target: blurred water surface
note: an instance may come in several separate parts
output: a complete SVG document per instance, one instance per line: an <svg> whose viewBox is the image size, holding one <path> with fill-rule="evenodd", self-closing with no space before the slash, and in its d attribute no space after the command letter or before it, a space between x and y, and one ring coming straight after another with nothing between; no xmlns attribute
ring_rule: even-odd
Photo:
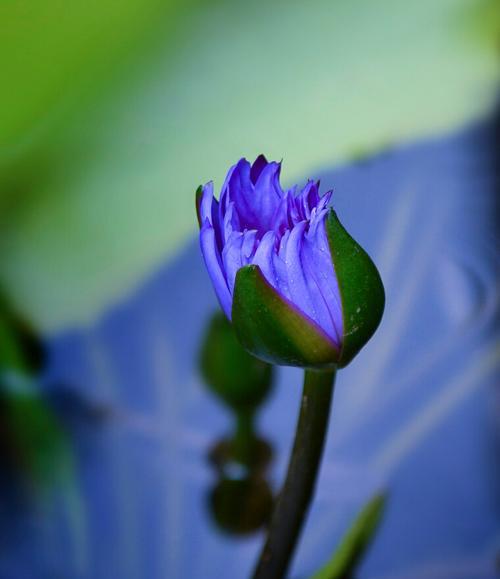
<svg viewBox="0 0 500 579"><path fill-rule="evenodd" d="M493 579L500 543L499 396L496 379L500 363L499 334L495 325L499 311L498 260L495 227L499 182L494 125L490 121L450 136L392 150L322 175L322 189L335 188L334 206L347 229L374 257L388 290L386 313L378 333L353 364L339 374L330 429L315 501L294 561L291 577L307 577L325 562L357 510L377 490L388 489L390 498L385 520L358 576L364 579L442 578ZM43 378L44 394L66 430L74 452L72 477L38 494L26 494L3 500L0 524L0 577L7 579L110 579L245 578L250 572L263 537L261 533L239 536L223 531L214 518L208 497L219 479L207 457L216 442L232 428L232 417L204 386L197 363L207 323L218 307L194 239L169 266L161 269L135 293L89 327L75 328L49 339L49 365ZM278 369L274 392L260 415L258 432L275 450L266 481L274 491L279 487L288 460L301 390L301 373L294 369Z"/></svg>

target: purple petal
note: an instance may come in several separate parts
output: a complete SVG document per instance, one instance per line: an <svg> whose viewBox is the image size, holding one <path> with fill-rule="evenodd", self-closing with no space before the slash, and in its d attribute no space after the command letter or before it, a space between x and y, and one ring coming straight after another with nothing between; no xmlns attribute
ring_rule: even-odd
<svg viewBox="0 0 500 579"><path fill-rule="evenodd" d="M317 204L316 209L318 213L322 211L328 206L331 200L333 194L333 190L330 190L323 195Z"/></svg>
<svg viewBox="0 0 500 579"><path fill-rule="evenodd" d="M258 222L258 227L262 233L273 228L273 217L279 205L284 194L279 184L279 179L280 165L277 163L269 163L262 171L255 185L253 200L256 215Z"/></svg>
<svg viewBox="0 0 500 579"><path fill-rule="evenodd" d="M293 228L297 224L304 220L302 216L300 211L299 204L296 197L295 198L295 193L296 187L288 192L290 196L288 210L288 216L290 227Z"/></svg>
<svg viewBox="0 0 500 579"><path fill-rule="evenodd" d="M231 236L234 231L240 231L241 229L239 220L238 215L235 209L235 204L232 202L230 202L224 217L222 233L223 244L227 243L227 241Z"/></svg>
<svg viewBox="0 0 500 579"><path fill-rule="evenodd" d="M309 293L307 281L305 278L301 255L302 253L302 247L304 240L304 234L308 223L304 221L295 226L291 232L287 243L286 244L285 262L287 269L287 274L288 286L291 301L297 305L297 307L316 321L318 319L313 302Z"/></svg>
<svg viewBox="0 0 500 579"><path fill-rule="evenodd" d="M287 240L283 243L282 256L284 251L288 287L282 290L288 289L289 299L305 314L319 325L323 330L338 346L341 342L339 331L338 320L336 316L337 304L335 292L335 288L338 289L335 275L329 252L325 253L325 245L327 244L326 233L322 237L314 238L309 237L307 230L308 223L304 221L294 227ZM324 232L324 228L318 227L318 231ZM328 302L333 299L333 305ZM316 245L319 241L322 245ZM275 271L279 269L275 266Z"/></svg>
<svg viewBox="0 0 500 579"><path fill-rule="evenodd" d="M315 283L328 310L328 316L325 316L322 325L325 330L336 342L340 346L343 340L343 321L339 286L332 259L325 227L326 211L322 219L318 221L318 225L306 234L306 241L304 245L303 262L307 264L308 275Z"/></svg>
<svg viewBox="0 0 500 579"><path fill-rule="evenodd" d="M232 300L222 268L221 258L216 245L215 233L213 228L207 219L204 223L200 232L200 244L203 257L210 277L220 304L227 317L231 320L231 314Z"/></svg>
<svg viewBox="0 0 500 579"><path fill-rule="evenodd" d="M250 177L252 182L254 185L257 181L262 171L268 164L266 157L262 154L256 158L251 168Z"/></svg>
<svg viewBox="0 0 500 579"><path fill-rule="evenodd" d="M233 293L236 274L239 269L245 265L242 259L242 247L244 239L243 233L239 232L233 232L227 241L222 253L222 261L230 293Z"/></svg>
<svg viewBox="0 0 500 579"><path fill-rule="evenodd" d="M257 244L257 230L252 230L250 231L245 231L243 236L242 253L242 261L245 265L251 262L253 256L255 252Z"/></svg>
<svg viewBox="0 0 500 579"><path fill-rule="evenodd" d="M219 222L222 223L224 222L224 218L228 207L231 201L231 196L229 186L234 174L238 169L240 165L245 163L246 161L243 157L234 165L229 169L222 187L220 196L219 201Z"/></svg>
<svg viewBox="0 0 500 579"><path fill-rule="evenodd" d="M211 225L213 225L212 214L212 210L213 204L215 200L213 190L213 182L210 181L202 187L202 195L200 205L200 215L202 225L207 219Z"/></svg>
<svg viewBox="0 0 500 579"><path fill-rule="evenodd" d="M242 228L251 229L259 229L259 219L254 192L254 186L250 179L250 166L246 159L242 159L235 167L227 184L228 197L230 201L234 203Z"/></svg>
<svg viewBox="0 0 500 579"><path fill-rule="evenodd" d="M294 223L290 216L290 207L294 200L290 192L287 191L276 208L271 220L271 229L275 231L277 235L283 235L286 230Z"/></svg>
<svg viewBox="0 0 500 579"><path fill-rule="evenodd" d="M319 196L318 183L308 179L307 183L301 192L297 197L297 204L300 208L300 212L303 219L309 219L312 209L316 206L319 201Z"/></svg>
<svg viewBox="0 0 500 579"><path fill-rule="evenodd" d="M273 263L277 282L277 289L279 289L281 293L289 299L291 298L288 286L288 274L286 262L286 252L288 240L290 236L291 231L287 230L281 238L277 254L274 255Z"/></svg>
<svg viewBox="0 0 500 579"><path fill-rule="evenodd" d="M271 162L262 170L255 184L255 190L261 194L264 192L270 195L274 192L274 198L278 201L284 194L279 182L279 178L281 169L281 164L276 162Z"/></svg>
<svg viewBox="0 0 500 579"><path fill-rule="evenodd" d="M227 174L224 182L221 189L221 194L220 198L221 204L223 199L228 193L229 184L231 180L234 173L239 170L239 167L243 164L247 163L246 159L241 158L237 163L230 168Z"/></svg>
<svg viewBox="0 0 500 579"><path fill-rule="evenodd" d="M276 237L275 233L273 231L269 231L263 236L252 260L252 263L259 266L266 280L277 290L278 286L273 263L273 254L275 253Z"/></svg>

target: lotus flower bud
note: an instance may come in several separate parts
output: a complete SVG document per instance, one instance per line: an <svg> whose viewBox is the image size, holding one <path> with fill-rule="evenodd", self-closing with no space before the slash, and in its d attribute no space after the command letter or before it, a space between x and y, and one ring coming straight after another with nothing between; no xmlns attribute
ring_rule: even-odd
<svg viewBox="0 0 500 579"><path fill-rule="evenodd" d="M197 191L197 201L201 250L220 305L233 326L242 345L255 356L270 363L320 369L347 365L374 333L381 319L385 301L383 285L376 267L366 253L343 228L335 212L329 207L332 191L319 195L319 182L309 180L299 193L296 186L284 192L279 181L281 163L268 162L261 154L251 166L245 158L229 169L219 200L215 199L211 181Z"/></svg>
<svg viewBox="0 0 500 579"><path fill-rule="evenodd" d="M207 386L236 413L254 411L261 405L271 390L273 369L271 365L265 363L248 354L239 342L231 325L223 314L218 311L211 319L203 341L200 358L200 369Z"/></svg>

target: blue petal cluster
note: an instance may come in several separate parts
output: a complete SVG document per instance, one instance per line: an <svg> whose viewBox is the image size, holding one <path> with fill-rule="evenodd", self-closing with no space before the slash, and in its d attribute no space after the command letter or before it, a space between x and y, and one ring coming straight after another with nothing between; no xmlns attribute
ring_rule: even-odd
<svg viewBox="0 0 500 579"><path fill-rule="evenodd" d="M231 319L232 299L236 274L241 267L251 264L259 266L266 280L287 302L321 329L338 348L342 345L343 327L340 293L328 242L325 224L332 192L319 196L319 182L309 181L298 194L296 186L286 191L282 189L279 180L281 163L269 162L261 154L252 165L243 158L228 171L218 202L214 196L212 181L203 187L199 211L201 225L200 240L202 253L219 301L227 317Z"/></svg>

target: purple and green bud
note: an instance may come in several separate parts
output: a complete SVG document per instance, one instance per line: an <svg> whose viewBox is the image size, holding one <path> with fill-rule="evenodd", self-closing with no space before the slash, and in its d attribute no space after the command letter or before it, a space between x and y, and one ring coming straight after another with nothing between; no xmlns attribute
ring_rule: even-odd
<svg viewBox="0 0 500 579"><path fill-rule="evenodd" d="M211 182L198 189L197 200L201 250L219 302L244 347L255 356L270 363L319 369L346 365L371 337L380 322L384 307L384 289L377 269L367 254L347 233L330 207L332 191L319 195L319 182L309 181L300 192L296 186L284 192L279 181L281 163L268 162L261 154L252 165L244 158L229 170L219 200L215 199Z"/></svg>

